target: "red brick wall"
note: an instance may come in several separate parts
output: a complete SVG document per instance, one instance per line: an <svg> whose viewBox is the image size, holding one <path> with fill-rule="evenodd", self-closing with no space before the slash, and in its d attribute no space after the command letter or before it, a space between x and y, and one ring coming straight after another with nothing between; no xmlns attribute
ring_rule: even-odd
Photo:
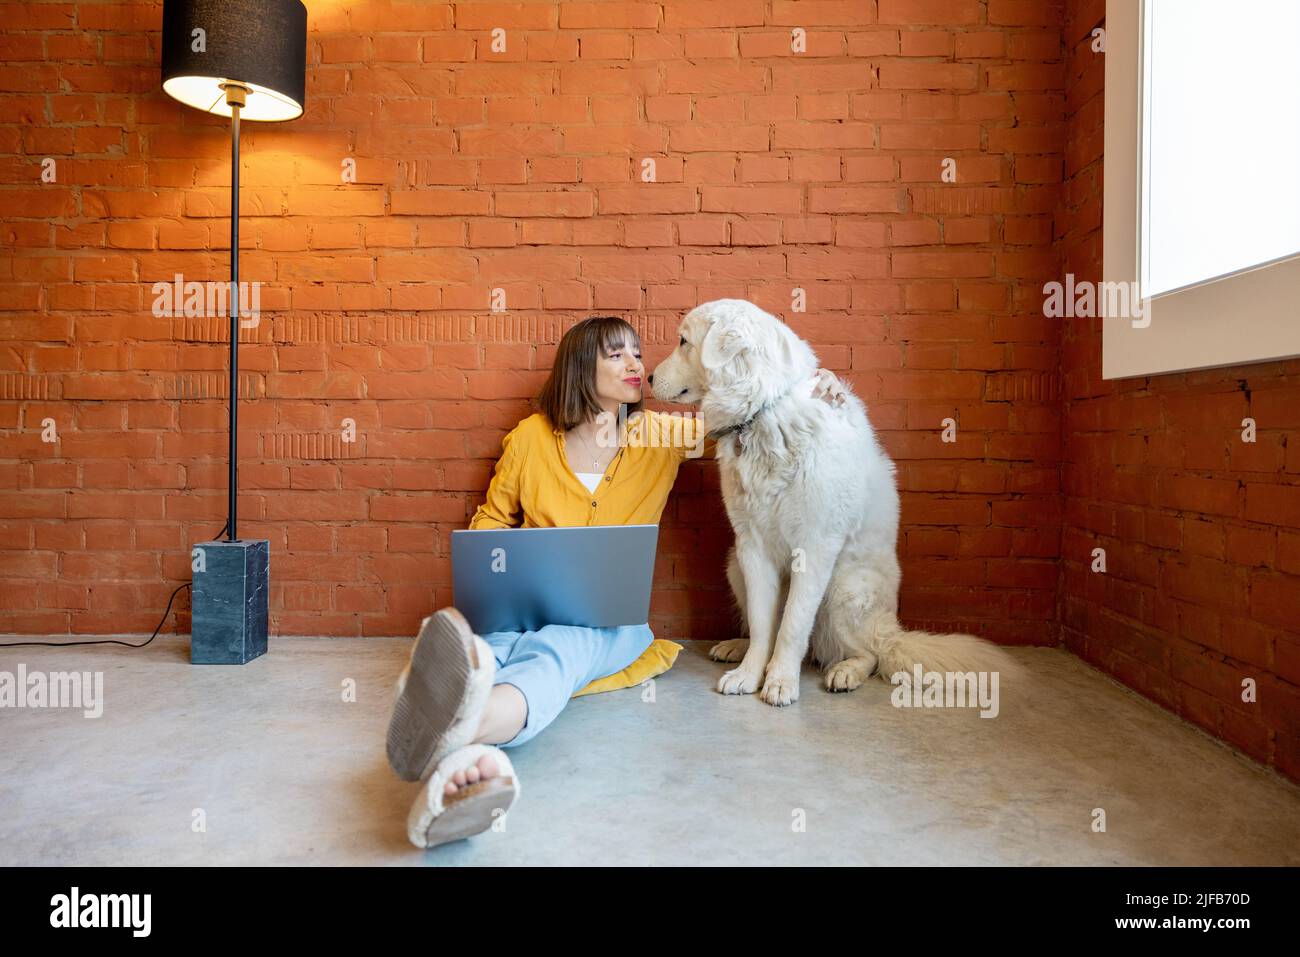
<svg viewBox="0 0 1300 957"><path fill-rule="evenodd" d="M1073 318L1063 328L1065 496L1061 601L1063 636L1068 648L1170 710L1292 777L1300 778L1300 437L1300 360L1102 382L1100 322ZM1105 22L1103 0L1071 0L1066 20L1068 125L1062 269L1093 282L1101 279L1101 252L1104 62L1090 50L1090 31ZM1241 442L1241 421L1248 416L1257 420L1257 443ZM1107 552L1106 574L1091 572L1091 552L1100 546ZM1243 678L1258 682L1258 702L1241 701Z"/></svg>
<svg viewBox="0 0 1300 957"><path fill-rule="evenodd" d="M307 114L293 124L244 126L241 279L262 282L262 320L241 349L241 535L272 541L272 627L277 634L409 635L425 613L450 600L448 538L480 502L503 433L527 413L565 327L592 312L625 314L643 333L650 365L665 356L683 310L713 297L747 297L783 315L864 397L901 474L905 618L918 624L976 631L1006 642L1054 643L1060 512L1059 327L1040 316L1038 288L1058 271L1052 217L1060 196L1064 106L1059 4L1022 0L760 0L502 4L496 3L311 3ZM96 633L152 631L174 586L189 579L188 548L220 530L225 512L224 319L155 319L150 313L153 281L227 277L229 128L165 97L158 85L160 2L9 4L0 45L0 157L6 246L0 261L0 424L0 631ZM729 539L712 464L686 466L665 519L652 624L662 636L716 637L731 629L720 558ZM57 160L58 181L40 183L42 158ZM807 30L807 53L790 52L792 28ZM489 312L490 290L505 289L508 311ZM957 443L939 441L943 418L957 420ZM358 182L340 182L340 163L355 157ZM642 158L657 159L657 182L641 182ZM957 160L957 183L940 182L944 157ZM357 443L338 441L344 418L356 420ZM492 28L506 29L506 52L490 51ZM791 311L793 288L807 290L807 312ZM39 441L45 418L56 422L58 443ZM166 630L189 628L185 602Z"/></svg>

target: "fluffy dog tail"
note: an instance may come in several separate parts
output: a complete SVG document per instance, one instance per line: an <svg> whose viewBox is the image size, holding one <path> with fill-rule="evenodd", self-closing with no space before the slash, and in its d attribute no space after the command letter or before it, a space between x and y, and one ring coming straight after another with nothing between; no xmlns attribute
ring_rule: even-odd
<svg viewBox="0 0 1300 957"><path fill-rule="evenodd" d="M924 631L907 630L895 619L880 624L871 643L872 650L878 657L878 676L890 684L894 675L902 671L911 677L917 664L925 672L999 672L1003 677L1021 673L1017 663L997 645L971 635L958 633L937 634Z"/></svg>

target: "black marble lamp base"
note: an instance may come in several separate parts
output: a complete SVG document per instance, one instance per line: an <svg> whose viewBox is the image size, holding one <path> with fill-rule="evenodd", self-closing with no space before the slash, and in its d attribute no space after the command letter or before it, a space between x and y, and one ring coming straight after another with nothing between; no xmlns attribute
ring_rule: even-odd
<svg viewBox="0 0 1300 957"><path fill-rule="evenodd" d="M203 541L193 549L191 664L243 664L267 652L269 575L269 540Z"/></svg>

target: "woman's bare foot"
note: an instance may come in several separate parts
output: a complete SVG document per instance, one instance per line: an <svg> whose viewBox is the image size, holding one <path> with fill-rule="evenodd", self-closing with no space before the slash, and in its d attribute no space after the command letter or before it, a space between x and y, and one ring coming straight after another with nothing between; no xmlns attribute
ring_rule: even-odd
<svg viewBox="0 0 1300 957"><path fill-rule="evenodd" d="M449 797L455 794L461 788L496 777L501 772L493 755L485 754L476 763L468 768L456 772L446 784L444 790L445 796Z"/></svg>

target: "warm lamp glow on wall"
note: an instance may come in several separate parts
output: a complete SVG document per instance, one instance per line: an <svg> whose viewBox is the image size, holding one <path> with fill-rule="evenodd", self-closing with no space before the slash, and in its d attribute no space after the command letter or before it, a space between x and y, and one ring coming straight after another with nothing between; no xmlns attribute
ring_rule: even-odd
<svg viewBox="0 0 1300 957"><path fill-rule="evenodd" d="M164 0L162 40L162 88L168 95L195 109L231 119L231 216L230 267L229 467L227 540L197 543L193 552L191 663L244 663L267 651L269 574L269 540L239 540L237 534L237 423L239 303L238 257L240 120L291 121L304 111L307 10L300 0Z"/></svg>

